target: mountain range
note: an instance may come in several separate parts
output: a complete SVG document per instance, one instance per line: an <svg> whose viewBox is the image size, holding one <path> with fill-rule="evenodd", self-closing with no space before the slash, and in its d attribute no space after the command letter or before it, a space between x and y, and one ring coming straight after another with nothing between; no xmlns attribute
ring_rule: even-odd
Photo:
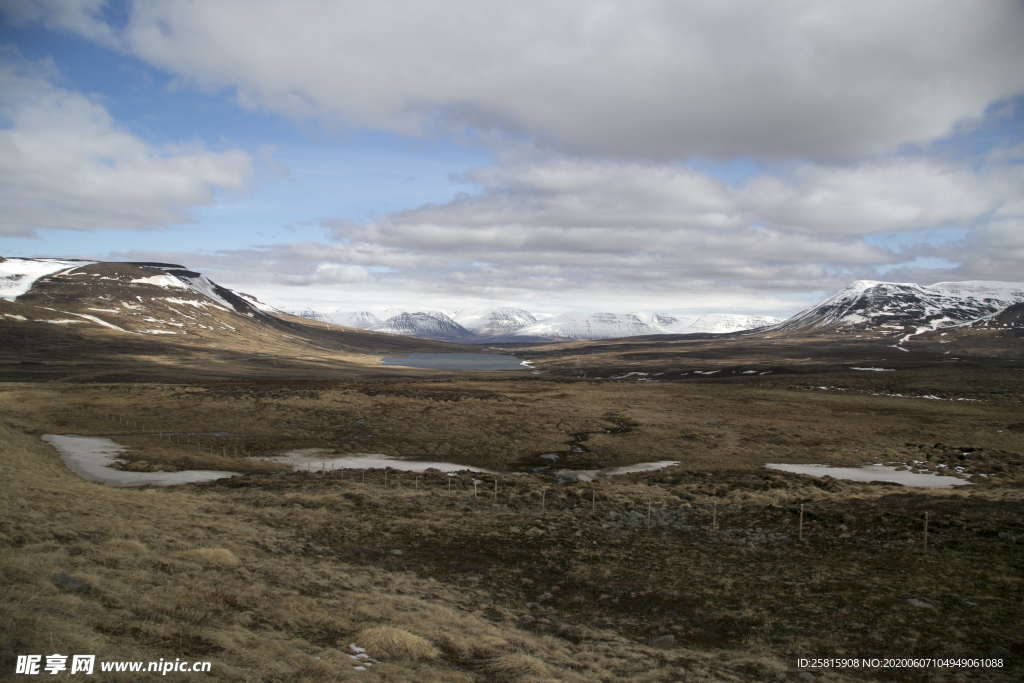
<svg viewBox="0 0 1024 683"><path fill-rule="evenodd" d="M367 330L464 343L527 342L585 340L668 334L724 333L758 328L780 323L781 319L772 317L718 313L699 316L678 316L661 313L565 313L557 315L544 315L513 307L500 307L495 309L448 312L437 311L397 312L380 316L368 311L344 312L327 316L328 320L344 326ZM316 319L323 314L313 313L310 317ZM296 313L301 316L310 313Z"/></svg>
<svg viewBox="0 0 1024 683"><path fill-rule="evenodd" d="M939 330L1020 335L1024 329L1024 283L975 281L926 284L859 281L784 321L764 317L717 314L688 319L657 313L615 313L569 314L543 317L518 308L455 312L398 312L383 319L369 312L355 312L314 320L321 315L303 311L300 317L279 310L248 294L221 286L200 273L178 264L139 262L126 263L52 259L0 258L0 323L22 330L36 323L67 328L98 328L126 335L181 340L203 338L217 344L229 337L251 346L300 343L333 350L348 348L400 348L406 338L468 343L509 341L524 342L688 334L704 332L773 336L819 334L891 337L899 346L916 336ZM15 334L13 344L28 336Z"/></svg>

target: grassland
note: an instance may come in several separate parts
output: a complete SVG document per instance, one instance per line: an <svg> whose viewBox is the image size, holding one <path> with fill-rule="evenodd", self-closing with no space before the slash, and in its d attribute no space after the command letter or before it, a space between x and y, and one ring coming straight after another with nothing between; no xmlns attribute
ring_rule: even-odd
<svg viewBox="0 0 1024 683"><path fill-rule="evenodd" d="M0 528L5 672L17 653L94 652L111 659L208 658L215 680L263 681L378 680L795 680L797 657L1006 657L1009 668L980 671L816 671L814 680L1020 680L1024 549L1021 371L1013 367L976 365L958 369L923 367L878 374L805 370L754 377L648 382L422 372L320 379L247 378L168 383L7 383L0 386L0 445L4 510ZM129 469L217 468L245 472L242 477L169 489L117 490L77 479L38 436L44 433L104 434L128 446ZM469 476L422 475L370 472L293 473L253 458L306 446L457 462L495 470L474 489ZM902 462L913 468L915 461L965 466L975 484L951 490L913 491L896 486L812 479L763 470L764 462ZM670 470L561 486L531 469L554 451L564 467L604 467L666 458L682 461ZM347 646L365 647L373 665L358 672ZM967 401L893 397L893 393L975 399ZM923 513L929 513L928 548L923 547Z"/></svg>

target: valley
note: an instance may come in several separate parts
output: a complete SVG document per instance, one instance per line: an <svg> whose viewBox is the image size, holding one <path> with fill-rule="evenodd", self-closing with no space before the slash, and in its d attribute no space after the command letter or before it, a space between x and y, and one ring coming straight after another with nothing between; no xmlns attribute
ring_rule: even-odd
<svg viewBox="0 0 1024 683"><path fill-rule="evenodd" d="M612 681L1019 680L1024 653L1019 606L1024 596L1024 365L1016 300L942 302L918 315L903 289L894 300L859 285L838 317L811 315L817 324L724 334L663 335L550 343L465 345L335 326L282 313L173 264L71 264L0 301L0 464L3 468L0 575L7 599L5 663L19 653L56 648L142 659L177 656L214 662L215 680ZM161 477L194 469L234 475L176 486L113 487L85 480L66 466L44 435L97 436L123 447L114 466L123 473ZM958 670L799 669L799 657L981 658L1002 664ZM766 467L778 463L856 468L877 464L920 477L956 478L957 486L924 488L796 474ZM385 365L385 358L436 353L503 355L514 369L463 370ZM314 463L332 457L363 458L361 467L331 469ZM282 457L295 452L315 465L295 471ZM891 309L895 299L908 305L873 325L871 312Z"/></svg>

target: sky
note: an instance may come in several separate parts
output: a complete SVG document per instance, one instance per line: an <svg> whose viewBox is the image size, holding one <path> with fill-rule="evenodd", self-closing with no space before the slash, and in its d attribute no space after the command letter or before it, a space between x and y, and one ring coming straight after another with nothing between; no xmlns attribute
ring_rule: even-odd
<svg viewBox="0 0 1024 683"><path fill-rule="evenodd" d="M1024 280L1024 3L1019 1L635 0L347 2L343 0L205 1L0 0L0 255L179 262L286 310L467 310L507 304L543 313L570 311L791 314L857 279L900 281Z"/></svg>

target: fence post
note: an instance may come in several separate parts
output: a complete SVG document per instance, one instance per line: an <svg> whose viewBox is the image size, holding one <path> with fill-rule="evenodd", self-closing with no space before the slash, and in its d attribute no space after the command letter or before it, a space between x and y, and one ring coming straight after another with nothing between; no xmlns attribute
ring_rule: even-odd
<svg viewBox="0 0 1024 683"><path fill-rule="evenodd" d="M924 515L923 532L923 548L926 552L928 548L928 536L929 516L929 512L925 511Z"/></svg>
<svg viewBox="0 0 1024 683"><path fill-rule="evenodd" d="M804 504L801 504L799 511L798 537L799 541L803 541L804 512Z"/></svg>

